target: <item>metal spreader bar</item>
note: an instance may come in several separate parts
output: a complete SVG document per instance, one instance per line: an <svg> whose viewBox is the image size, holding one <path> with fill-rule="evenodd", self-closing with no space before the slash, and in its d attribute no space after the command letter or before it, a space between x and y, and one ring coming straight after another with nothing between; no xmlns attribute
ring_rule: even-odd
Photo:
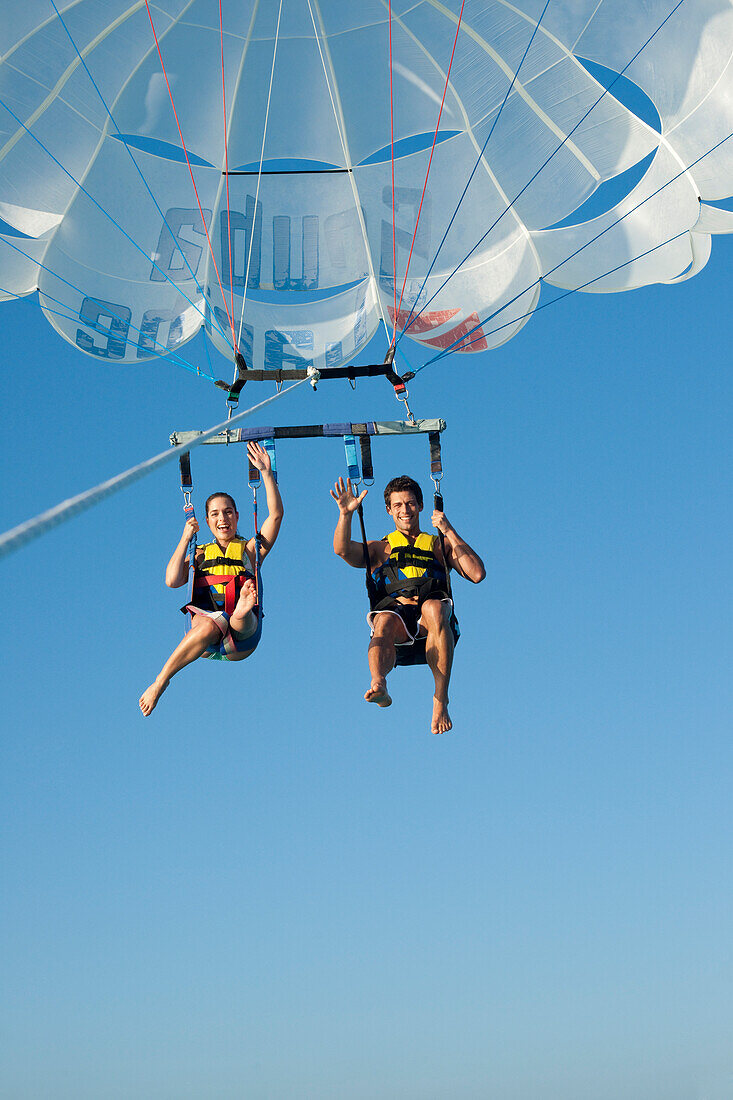
<svg viewBox="0 0 733 1100"><path fill-rule="evenodd" d="M380 421L352 423L348 422L316 425L272 426L228 429L205 440L203 444L229 444L268 439L333 437L343 437L349 435L360 437L382 435L407 435L441 433L447 428L444 419L419 419L414 422L404 421ZM172 445L184 445L193 443L203 433L198 431L174 431L169 438Z"/></svg>

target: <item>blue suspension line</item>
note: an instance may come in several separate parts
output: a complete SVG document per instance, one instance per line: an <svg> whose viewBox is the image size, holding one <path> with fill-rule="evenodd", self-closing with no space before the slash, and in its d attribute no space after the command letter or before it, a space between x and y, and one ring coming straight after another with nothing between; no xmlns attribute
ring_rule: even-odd
<svg viewBox="0 0 733 1100"><path fill-rule="evenodd" d="M582 291L596 282L616 272L664 247L676 240L687 235L689 230L685 229L661 243L599 275L579 286L568 290L530 312L512 320L478 337L464 346L468 347L478 340L483 339L485 335L491 335L523 319L551 306L575 293ZM440 360L453 352L457 343L464 343L468 335L477 330L474 328L451 346L445 349L422 365L419 370ZM481 322L475 327L481 327Z"/></svg>
<svg viewBox="0 0 733 1100"><path fill-rule="evenodd" d="M3 237L4 243L24 257L34 263L47 272L60 282L68 286L78 294L84 293L81 289L59 275L11 242L7 237ZM159 347L178 364L195 373L200 374L199 370L178 354L169 349L147 334L144 335ZM67 304L49 294L45 291L39 291L44 297L70 311L68 316L57 311L49 310L49 312L76 323L80 323L78 315L71 313L71 307ZM139 334L143 335L142 330L133 325L121 317L109 312L109 316L122 322ZM113 332L103 329L96 329L101 335L111 336ZM12 291L2 290L12 298L20 297ZM210 378L214 381L213 369Z"/></svg>
<svg viewBox="0 0 733 1100"><path fill-rule="evenodd" d="M205 319L204 315L199 307L158 265L145 251L101 205L91 194L60 162L30 129L21 120L0 97L0 104L38 145L42 148L57 165L90 200L100 211L146 259L155 269L159 271L194 308ZM220 329L225 339L227 338L224 332Z"/></svg>
<svg viewBox="0 0 733 1100"><path fill-rule="evenodd" d="M538 169L482 236L446 278L441 285L422 307L412 320L413 324L457 272L510 210L554 157L564 146L573 134L616 83L682 4L684 0L679 1L663 21L648 38L611 82L598 98L578 121L552 153ZM398 339L398 344L407 329L406 325Z"/></svg>
<svg viewBox="0 0 733 1100"><path fill-rule="evenodd" d="M436 263L440 252L459 210L473 178L477 170L507 101L518 78L520 71L551 0L547 0L539 19L536 24L520 62L513 76L498 112L458 202L436 252L413 303L406 322L397 340L397 348L404 334L410 326L410 321L421 294ZM420 316L421 310L415 319Z"/></svg>
<svg viewBox="0 0 733 1100"><path fill-rule="evenodd" d="M209 376L213 381L215 378L209 347L209 341L207 336L205 324L202 327L203 333L202 337L209 371Z"/></svg>
<svg viewBox="0 0 733 1100"><path fill-rule="evenodd" d="M77 46L62 15L58 9L55 2L51 0L52 5L68 37L70 42L86 72L104 107L119 137L123 136L107 103L85 60ZM169 231L173 240L176 238L142 171L127 143L123 139L122 143L165 225ZM203 297L205 297L204 289L199 283L186 255L182 252L184 262ZM222 327L221 329L222 335L226 336Z"/></svg>
<svg viewBox="0 0 733 1100"><path fill-rule="evenodd" d="M425 367L452 353L459 344L464 344L466 338L492 320L545 278L553 273L599 239L652 198L683 176L705 158L733 137L731 132L700 156L600 232L561 261L542 276L526 287L488 316L434 357L415 369L415 375ZM479 340L484 336L491 335L517 322L579 290L643 257L690 231L685 230L679 234L643 253L630 259L618 267L604 273L580 287L572 289L540 307L478 337ZM475 340L464 345L470 346Z"/></svg>

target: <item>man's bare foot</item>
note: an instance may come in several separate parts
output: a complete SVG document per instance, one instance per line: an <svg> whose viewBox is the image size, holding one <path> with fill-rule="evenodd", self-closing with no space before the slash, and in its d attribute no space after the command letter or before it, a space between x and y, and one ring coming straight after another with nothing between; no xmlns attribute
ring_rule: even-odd
<svg viewBox="0 0 733 1100"><path fill-rule="evenodd" d="M393 703L387 689L385 680L378 680L374 679L370 688L366 693L364 697L367 702L375 703L381 707L388 707Z"/></svg>
<svg viewBox="0 0 733 1100"><path fill-rule="evenodd" d="M441 734L452 729L452 722L449 716L446 703L439 700L434 696L433 712L431 730L432 734Z"/></svg>
<svg viewBox="0 0 733 1100"><path fill-rule="evenodd" d="M160 681L156 680L143 694L140 698L139 703L143 716L149 716L154 709L160 697L166 689L170 680Z"/></svg>

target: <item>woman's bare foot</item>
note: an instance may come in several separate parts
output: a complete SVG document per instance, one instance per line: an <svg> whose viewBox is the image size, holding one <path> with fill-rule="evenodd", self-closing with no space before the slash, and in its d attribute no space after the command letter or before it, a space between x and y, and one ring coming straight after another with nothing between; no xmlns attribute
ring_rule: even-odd
<svg viewBox="0 0 733 1100"><path fill-rule="evenodd" d="M443 702L434 697L431 731L434 734L441 734L452 729L452 722L449 716L447 708L447 702Z"/></svg>
<svg viewBox="0 0 733 1100"><path fill-rule="evenodd" d="M370 688L366 693L364 697L367 702L375 703L381 707L387 707L391 705L392 701L391 697L388 693L385 679L374 679Z"/></svg>
<svg viewBox="0 0 733 1100"><path fill-rule="evenodd" d="M255 582L249 578L242 584L237 603L231 617L237 616L243 618L256 606L257 600L257 592Z"/></svg>
<svg viewBox="0 0 733 1100"><path fill-rule="evenodd" d="M229 619L229 624L232 630L241 634L252 634L256 628L256 617L252 614L257 602L257 592L255 582L250 579L244 582L240 591L237 603Z"/></svg>
<svg viewBox="0 0 733 1100"><path fill-rule="evenodd" d="M156 680L143 694L140 698L139 703L143 716L149 716L154 709L160 697L166 689L169 683L169 680L160 681Z"/></svg>

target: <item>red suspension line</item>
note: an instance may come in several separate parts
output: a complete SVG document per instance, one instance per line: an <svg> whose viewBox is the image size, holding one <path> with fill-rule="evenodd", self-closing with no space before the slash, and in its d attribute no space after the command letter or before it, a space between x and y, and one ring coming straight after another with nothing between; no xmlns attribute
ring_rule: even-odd
<svg viewBox="0 0 733 1100"><path fill-rule="evenodd" d="M222 0L219 0L220 33L221 49L222 89L223 113L224 143L225 174L226 184L226 197L228 240L230 286L230 300L232 327L234 316L233 265L231 226L231 213L229 187L228 150L227 118L224 51L223 28ZM234 328L232 328L235 350L237 343L234 333Z"/></svg>
<svg viewBox="0 0 733 1100"><path fill-rule="evenodd" d="M171 89L154 25L149 5L149 0L145 0L146 6L162 69L185 157L195 194L212 260L221 292L225 310L232 330L232 348L236 351L237 343L233 315L230 313L210 238L188 154L174 102Z"/></svg>
<svg viewBox="0 0 733 1100"><path fill-rule="evenodd" d="M458 20L450 61L448 68L434 136L417 216L401 291L399 305L395 311L395 328L398 314L401 307L405 289L418 228L434 151L436 144L452 66L459 34L465 2L463 0Z"/></svg>
<svg viewBox="0 0 733 1100"><path fill-rule="evenodd" d="M391 143L391 162L393 233L393 289L394 301L393 330L391 346L395 345L396 341L397 311L396 282L396 237L395 188L394 136L394 109L393 86L392 39L392 17L391 0L389 0L389 61L390 95Z"/></svg>

